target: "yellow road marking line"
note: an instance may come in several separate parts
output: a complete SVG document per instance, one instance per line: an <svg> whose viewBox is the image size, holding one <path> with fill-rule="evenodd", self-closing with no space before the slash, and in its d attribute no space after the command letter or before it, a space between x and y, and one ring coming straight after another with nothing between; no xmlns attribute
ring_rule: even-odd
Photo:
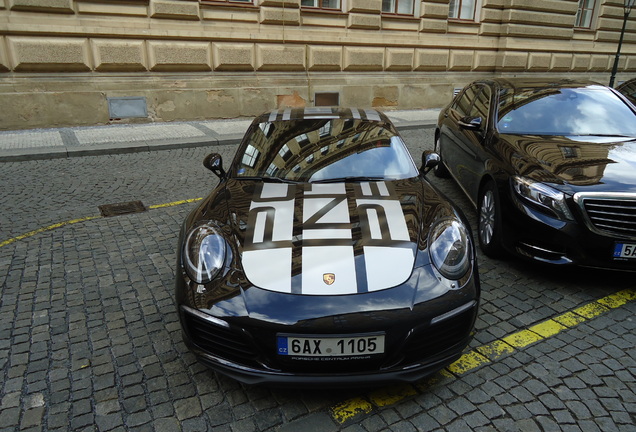
<svg viewBox="0 0 636 432"><path fill-rule="evenodd" d="M90 216L61 222L37 229L0 242L0 248L21 240L31 237L44 232L49 231L66 226L101 218L104 217L100 215L98 216ZM193 199L181 200L168 203L153 205L147 207L150 209L157 209L176 206L190 203L202 200L204 198L195 198Z"/></svg>
<svg viewBox="0 0 636 432"><path fill-rule="evenodd" d="M447 370L454 374L459 375L466 373L471 370L475 369L482 365L490 362L490 360L476 351L471 351L466 353L453 363L447 367Z"/></svg>
<svg viewBox="0 0 636 432"><path fill-rule="evenodd" d="M354 418L361 414L366 414L370 413L374 406L370 402L363 398L353 398L333 407L332 408L332 415L337 422L341 424L352 418Z"/></svg>
<svg viewBox="0 0 636 432"><path fill-rule="evenodd" d="M171 203L160 204L148 206L149 209L156 209L169 207L181 205L199 201L203 199L204 198L193 198L195 199L190 199L178 201L171 202Z"/></svg>
<svg viewBox="0 0 636 432"><path fill-rule="evenodd" d="M429 385L441 378L457 377L476 369L480 366L494 362L518 349L546 339L594 318L636 299L636 289L626 289L597 300L553 318L549 319L490 343L476 348L464 354L456 361L426 381ZM413 396L425 391L428 386L421 382L410 385L395 386L377 390L365 396L356 397L342 402L330 408L332 418L339 424L355 420L370 413L375 409L385 407L398 402L407 397Z"/></svg>
<svg viewBox="0 0 636 432"><path fill-rule="evenodd" d="M416 390L412 385L406 384L397 384L392 386L377 390L370 394L369 398L372 404L380 407L385 406L392 405L409 396L413 396L417 394Z"/></svg>
<svg viewBox="0 0 636 432"><path fill-rule="evenodd" d="M0 243L0 247L6 246L14 242L28 238L43 232L49 231L57 228L91 220L103 217L101 216L87 216L89 217L80 218L67 221L61 222L37 229L17 236L4 241Z"/></svg>

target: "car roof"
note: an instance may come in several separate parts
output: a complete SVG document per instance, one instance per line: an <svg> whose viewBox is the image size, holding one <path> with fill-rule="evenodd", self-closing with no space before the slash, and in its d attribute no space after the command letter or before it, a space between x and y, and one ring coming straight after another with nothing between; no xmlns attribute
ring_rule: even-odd
<svg viewBox="0 0 636 432"><path fill-rule="evenodd" d="M513 90L522 89L539 89L543 88L547 89L552 88L578 88L587 87L593 85L597 86L601 84L592 81L586 80L559 79L549 78L537 78L514 77L510 78L496 78L486 81L489 81L500 88L508 88Z"/></svg>
<svg viewBox="0 0 636 432"><path fill-rule="evenodd" d="M303 108L288 108L275 110L262 114L254 120L258 123L281 121L312 120L325 119L351 119L390 123L390 121L386 115L381 112L374 109L351 108L341 107L307 107Z"/></svg>

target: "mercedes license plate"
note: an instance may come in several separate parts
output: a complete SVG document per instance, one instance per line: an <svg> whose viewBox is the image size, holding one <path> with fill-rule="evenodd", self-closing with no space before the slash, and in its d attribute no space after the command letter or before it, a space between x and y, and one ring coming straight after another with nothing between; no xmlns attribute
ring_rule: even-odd
<svg viewBox="0 0 636 432"><path fill-rule="evenodd" d="M384 353L384 344L385 338L384 334L369 334L358 336L322 336L278 335L277 340L278 355L285 355L305 357L341 357L382 354Z"/></svg>
<svg viewBox="0 0 636 432"><path fill-rule="evenodd" d="M615 243L614 255L613 253L614 258L632 258L632 259L636 258L636 243Z"/></svg>

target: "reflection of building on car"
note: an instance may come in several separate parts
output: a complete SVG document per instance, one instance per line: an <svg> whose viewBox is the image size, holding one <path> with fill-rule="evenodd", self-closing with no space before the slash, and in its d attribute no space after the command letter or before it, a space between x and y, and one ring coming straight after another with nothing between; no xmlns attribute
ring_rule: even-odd
<svg viewBox="0 0 636 432"><path fill-rule="evenodd" d="M356 155L370 149L381 147L389 147L392 134L388 129L374 127L374 122L360 123L354 119L332 120L318 118L307 122L300 129L291 121L278 126L272 122L263 123L252 131L242 162L243 166L240 175L250 175L250 169L254 167L257 158L262 154L265 159L272 162L267 166L266 174L270 176L279 176L283 170L287 170L283 174L290 179L312 177L312 180L324 175L323 171L344 169L351 175L355 175L356 170L369 170L371 167L360 167L355 163L355 159L368 164L373 162L368 154L356 159ZM379 164L376 166L384 171L391 168L391 164ZM384 155L393 156L395 151L388 151ZM379 121L379 113L372 114ZM376 159L380 157L380 152L376 152ZM339 161L346 161L347 166L341 166L344 162Z"/></svg>
<svg viewBox="0 0 636 432"><path fill-rule="evenodd" d="M626 97L633 103L636 103L636 77L620 84L616 88L616 90L623 94Z"/></svg>
<svg viewBox="0 0 636 432"><path fill-rule="evenodd" d="M176 297L185 342L203 363L247 383L334 385L363 385L393 381L412 381L432 373L456 359L470 340L479 301L479 279L468 225L450 202L428 183L414 164L400 136L387 117L375 110L329 109L275 111L254 119L226 172L219 155L209 155L204 164L220 177L220 183L186 219L179 239ZM430 157L424 171L437 160Z"/></svg>
<svg viewBox="0 0 636 432"><path fill-rule="evenodd" d="M497 257L508 251L524 257L551 264L576 264L586 266L628 270L636 270L635 254L630 253L636 241L636 109L617 92L607 87L587 82L510 79L494 79L475 82L469 85L440 113L436 134L436 151L440 153L441 162L434 170L438 176L452 175L478 209L479 243L485 254Z"/></svg>

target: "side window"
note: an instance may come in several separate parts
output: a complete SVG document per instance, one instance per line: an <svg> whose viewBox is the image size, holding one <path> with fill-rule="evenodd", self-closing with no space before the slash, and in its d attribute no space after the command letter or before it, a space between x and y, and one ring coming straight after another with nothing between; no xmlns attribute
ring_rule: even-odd
<svg viewBox="0 0 636 432"><path fill-rule="evenodd" d="M491 92L488 87L482 86L480 90L475 97L474 102L470 110L470 116L475 117L481 117L484 125L488 117L489 110L490 104L490 96Z"/></svg>
<svg viewBox="0 0 636 432"><path fill-rule="evenodd" d="M458 113L459 117L463 117L469 115L471 107L476 97L480 90L479 86L473 85L465 90L457 99L451 108Z"/></svg>

